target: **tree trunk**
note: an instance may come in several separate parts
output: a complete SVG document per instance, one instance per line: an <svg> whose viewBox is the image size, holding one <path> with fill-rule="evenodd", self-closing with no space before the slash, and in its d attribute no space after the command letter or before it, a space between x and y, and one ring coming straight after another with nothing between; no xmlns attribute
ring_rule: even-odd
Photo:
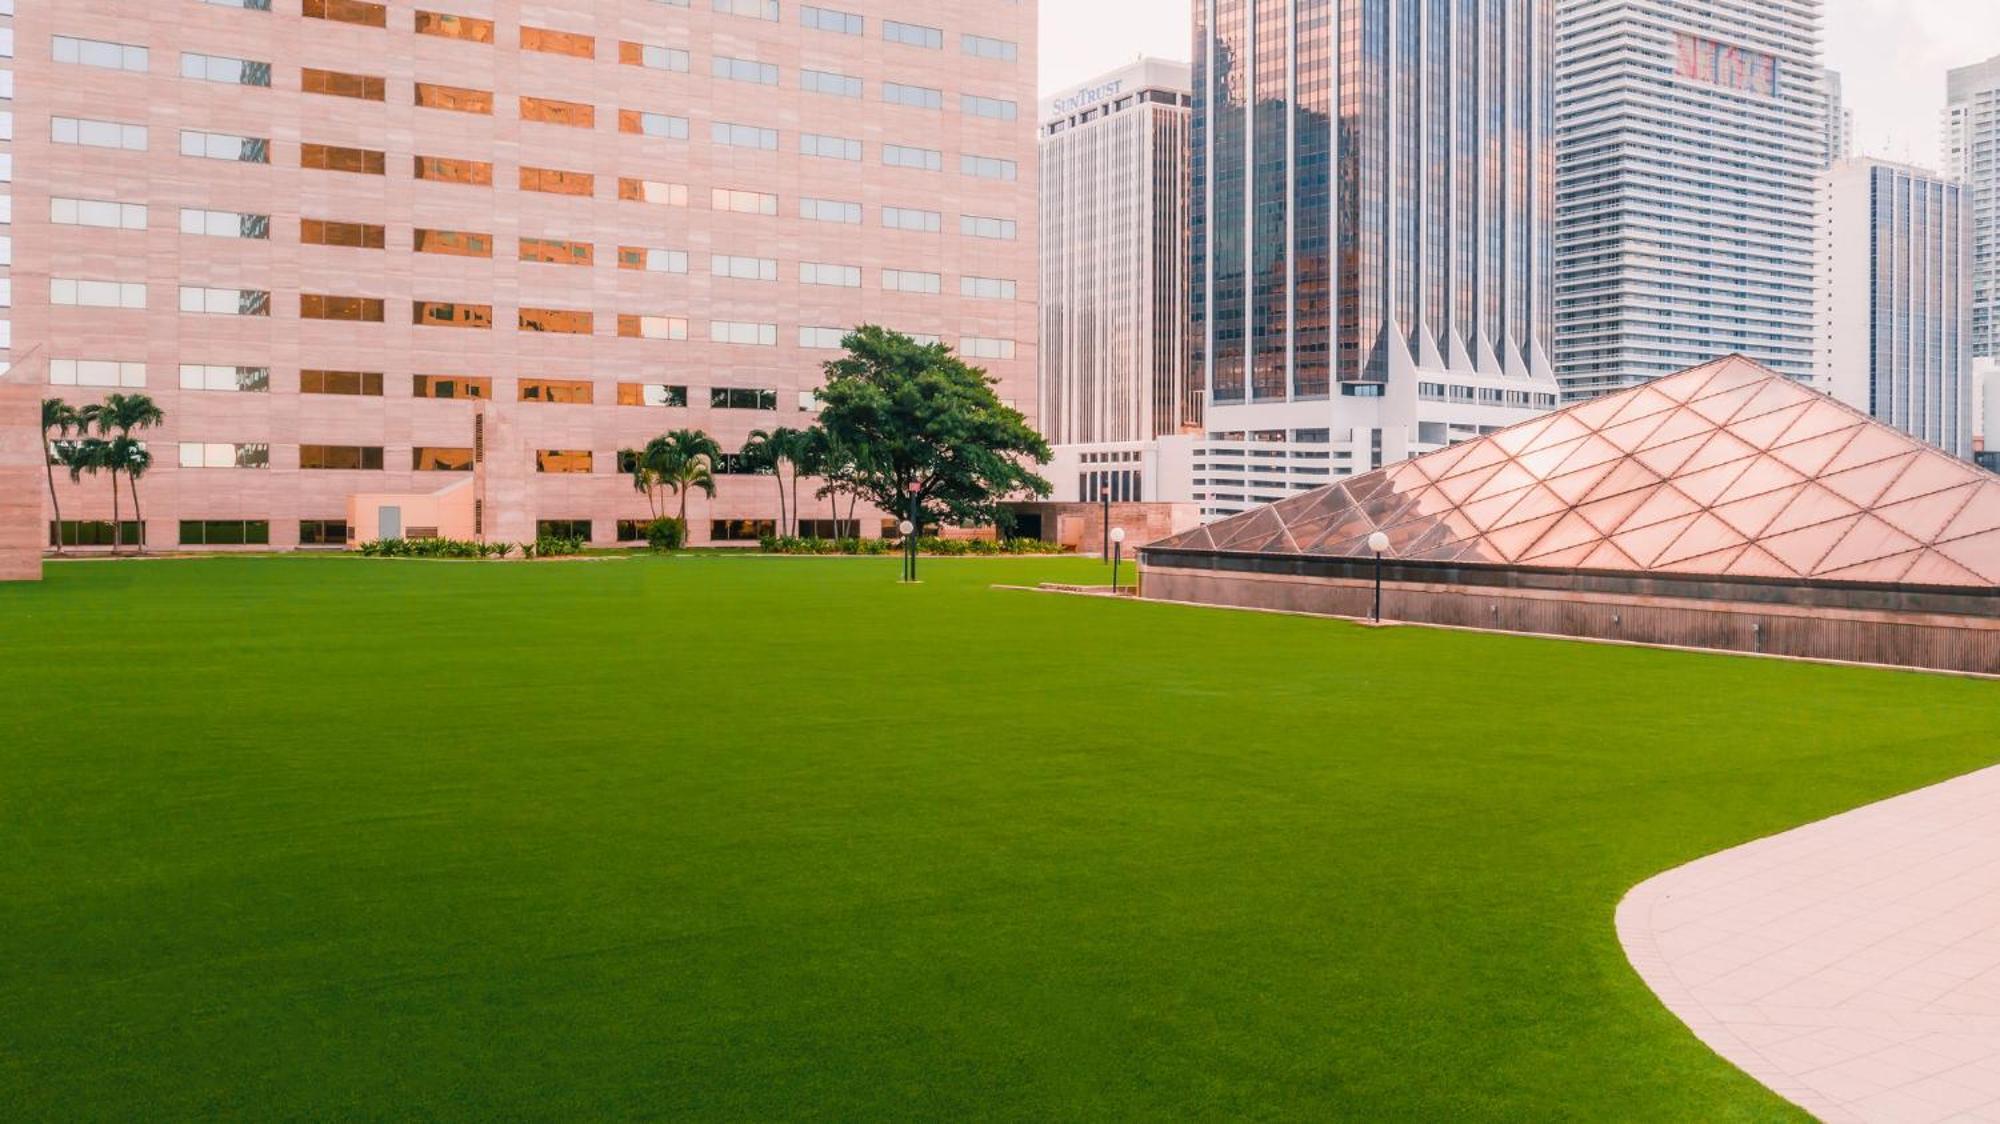
<svg viewBox="0 0 2000 1124"><path fill-rule="evenodd" d="M128 486L134 503L135 522L138 530L137 553L143 554L145 549L144 535L145 529L140 501L136 485L136 477L128 472L127 477Z"/></svg>
<svg viewBox="0 0 2000 1124"><path fill-rule="evenodd" d="M791 484L791 506L795 537L800 523L801 510L798 501L798 481L799 473L798 466L794 463Z"/></svg>
<svg viewBox="0 0 2000 1124"><path fill-rule="evenodd" d="M687 494L690 486L684 485L678 489L679 495L679 520L685 533L687 527Z"/></svg>
<svg viewBox="0 0 2000 1124"><path fill-rule="evenodd" d="M44 435L45 466L47 474L49 491L56 525L54 537L55 553L62 554L63 546L61 539L61 519L60 504L53 472L53 446Z"/></svg>
<svg viewBox="0 0 2000 1124"><path fill-rule="evenodd" d="M782 471L782 462L774 462L773 469L774 480L777 486L780 509L777 525L777 532L780 537L787 536L786 501L785 488Z"/></svg>
<svg viewBox="0 0 2000 1124"><path fill-rule="evenodd" d="M112 469L110 475L114 503L113 508L113 529L114 533L112 554L116 555L121 552L122 544L122 525L120 504L120 494L117 486L118 470Z"/></svg>

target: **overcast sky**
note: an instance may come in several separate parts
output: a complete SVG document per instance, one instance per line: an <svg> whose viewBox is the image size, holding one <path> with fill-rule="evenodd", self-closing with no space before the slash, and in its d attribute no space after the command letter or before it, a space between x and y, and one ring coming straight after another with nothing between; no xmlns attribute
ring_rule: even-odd
<svg viewBox="0 0 2000 1124"><path fill-rule="evenodd" d="M1844 73L1847 103L1855 111L1857 151L1930 166L1936 162L1936 119L1943 102L1944 70L2000 54L2000 0L1826 0L1825 63ZM1041 90L1045 95L1111 70L1142 53L1183 60L1189 58L1189 0L1041 0Z"/></svg>

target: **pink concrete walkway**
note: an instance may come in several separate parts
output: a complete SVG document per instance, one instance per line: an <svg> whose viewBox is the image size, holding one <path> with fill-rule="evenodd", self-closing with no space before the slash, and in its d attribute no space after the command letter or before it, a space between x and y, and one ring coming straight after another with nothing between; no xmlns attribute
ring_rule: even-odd
<svg viewBox="0 0 2000 1124"><path fill-rule="evenodd" d="M2000 1122L2000 768L1992 768L1693 862L1642 883L1617 908L1617 929L1632 964L1663 1001L1713 1050L1826 1122Z"/></svg>

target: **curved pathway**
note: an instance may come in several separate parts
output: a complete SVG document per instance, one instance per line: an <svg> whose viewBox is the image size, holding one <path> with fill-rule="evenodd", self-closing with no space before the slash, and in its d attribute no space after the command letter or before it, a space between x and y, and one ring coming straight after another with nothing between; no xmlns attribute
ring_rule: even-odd
<svg viewBox="0 0 2000 1124"><path fill-rule="evenodd" d="M1651 878L1630 892L1617 909L1617 928L1629 960L1654 991L1711 1049L1826 1122L2000 1122L2000 767L1995 767L1723 852Z"/></svg>

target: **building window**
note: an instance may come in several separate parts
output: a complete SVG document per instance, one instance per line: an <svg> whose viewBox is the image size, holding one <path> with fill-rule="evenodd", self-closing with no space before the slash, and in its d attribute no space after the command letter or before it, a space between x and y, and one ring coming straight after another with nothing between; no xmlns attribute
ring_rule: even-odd
<svg viewBox="0 0 2000 1124"><path fill-rule="evenodd" d="M942 156L941 151L901 145L886 144L881 147L883 164L887 166L908 168L927 171L940 171L942 166Z"/></svg>
<svg viewBox="0 0 2000 1124"><path fill-rule="evenodd" d="M710 321L710 342L745 345L776 346L776 325L767 323L722 321Z"/></svg>
<svg viewBox="0 0 2000 1124"><path fill-rule="evenodd" d="M592 539L592 526L590 520L576 519L537 520L536 527L537 537L578 539L587 542Z"/></svg>
<svg viewBox="0 0 2000 1124"><path fill-rule="evenodd" d="M412 471L425 472L471 472L474 467L474 450L469 447L416 446L412 448Z"/></svg>
<svg viewBox="0 0 2000 1124"><path fill-rule="evenodd" d="M349 538L348 524L345 519L318 519L314 520L301 520L299 524L299 544L303 546L345 546Z"/></svg>
<svg viewBox="0 0 2000 1124"><path fill-rule="evenodd" d="M712 254L711 259L711 275L718 277L746 280L776 281L777 267L776 259L722 254Z"/></svg>
<svg viewBox="0 0 2000 1124"><path fill-rule="evenodd" d="M627 41L620 44L620 63L671 72L686 73L690 68L690 53L683 49Z"/></svg>
<svg viewBox="0 0 2000 1124"><path fill-rule="evenodd" d="M301 244L380 249L385 246L385 229L382 225L302 218L300 225L300 240Z"/></svg>
<svg viewBox="0 0 2000 1124"><path fill-rule="evenodd" d="M618 336L628 338L640 338L660 340L685 340L687 336L687 320L680 317L649 315L621 314L617 317Z"/></svg>
<svg viewBox="0 0 2000 1124"><path fill-rule="evenodd" d="M861 269L855 266L812 262L800 262L799 267L799 281L804 284L856 288L861 285Z"/></svg>
<svg viewBox="0 0 2000 1124"><path fill-rule="evenodd" d="M518 382L518 399L523 402L538 402L552 404L590 404L594 401L593 383L587 380L562 380L538 378L523 378Z"/></svg>
<svg viewBox="0 0 2000 1124"><path fill-rule="evenodd" d="M688 264L686 251L638 247L620 247L618 251L618 268L623 269L682 274L687 272Z"/></svg>
<svg viewBox="0 0 2000 1124"><path fill-rule="evenodd" d="M412 321L415 325L459 328L488 329L492 328L492 305L419 300L412 302Z"/></svg>
<svg viewBox="0 0 2000 1124"><path fill-rule="evenodd" d="M381 102L385 100L385 81L382 77L354 74L309 68L303 68L301 72L301 87L303 92Z"/></svg>
<svg viewBox="0 0 2000 1124"><path fill-rule="evenodd" d="M52 278L50 282L50 300L53 305L125 309L144 309L146 305L146 285L142 283L130 283L61 278Z"/></svg>
<svg viewBox="0 0 2000 1124"><path fill-rule="evenodd" d="M50 201L50 217L52 224L75 225L134 230L144 230L147 225L147 209L145 205L98 200L52 197Z"/></svg>
<svg viewBox="0 0 2000 1124"><path fill-rule="evenodd" d="M861 78L836 72L813 70L801 70L799 83L802 90L829 96L857 99L863 96L863 82Z"/></svg>
<svg viewBox="0 0 2000 1124"><path fill-rule="evenodd" d="M716 13L770 21L776 21L779 17L779 0L713 0L713 9Z"/></svg>
<svg viewBox="0 0 2000 1124"><path fill-rule="evenodd" d="M591 266L594 261L594 248L592 243L566 240L524 237L519 239L519 261L566 265Z"/></svg>
<svg viewBox="0 0 2000 1124"><path fill-rule="evenodd" d="M270 312L270 291L196 286L181 286L179 290L179 310L184 313L197 314L248 316L268 316Z"/></svg>
<svg viewBox="0 0 2000 1124"><path fill-rule="evenodd" d="M1016 239L1017 229L1016 220L972 215L960 215L960 235L990 239L1011 240Z"/></svg>
<svg viewBox="0 0 2000 1124"><path fill-rule="evenodd" d="M590 173L523 166L519 170L519 186L521 190L580 196L588 196L594 194L594 175Z"/></svg>
<svg viewBox="0 0 2000 1124"><path fill-rule="evenodd" d="M300 164L302 168L371 175L385 175L385 154L381 151L311 143L301 144Z"/></svg>
<svg viewBox="0 0 2000 1124"><path fill-rule="evenodd" d="M519 101L519 116L524 120L578 128L593 128L595 123L595 106L588 104L536 97L520 96Z"/></svg>
<svg viewBox="0 0 2000 1124"><path fill-rule="evenodd" d="M847 333L846 329L821 326L801 326L798 330L798 347L810 349L839 349Z"/></svg>
<svg viewBox="0 0 2000 1124"><path fill-rule="evenodd" d="M912 208L885 206L882 210L882 225L887 228L930 233L937 233L941 228L941 216L939 212Z"/></svg>
<svg viewBox="0 0 2000 1124"><path fill-rule="evenodd" d="M713 210L737 213L774 216L777 212L777 195L768 193L720 188L714 188L711 192L711 206Z"/></svg>
<svg viewBox="0 0 2000 1124"><path fill-rule="evenodd" d="M773 537L777 533L775 520L719 520L711 520L710 540L716 542L755 542L767 537Z"/></svg>
<svg viewBox="0 0 2000 1124"><path fill-rule="evenodd" d="M306 369L300 373L300 394L314 394L381 397L383 393L383 375L379 372Z"/></svg>
<svg viewBox="0 0 2000 1124"><path fill-rule="evenodd" d="M964 275L961 279L961 296L979 299L1015 299L1017 287L1015 281L1009 279L987 278Z"/></svg>
<svg viewBox="0 0 2000 1124"><path fill-rule="evenodd" d="M119 122L56 116L51 118L51 141L56 144L143 151L147 146L147 130L145 126ZM185 140L187 133L183 130L183 152L186 150Z"/></svg>
<svg viewBox="0 0 2000 1124"><path fill-rule="evenodd" d="M885 103L925 109L940 109L942 105L942 90L890 82L884 82L881 87L882 99Z"/></svg>
<svg viewBox="0 0 2000 1124"><path fill-rule="evenodd" d="M621 543L644 542L648 541L648 528L653 520L647 519L618 519L616 523L616 541ZM621 473L629 472L629 470L621 468Z"/></svg>
<svg viewBox="0 0 2000 1124"><path fill-rule="evenodd" d="M179 525L179 544L185 546L269 545L269 520L180 520Z"/></svg>
<svg viewBox="0 0 2000 1124"><path fill-rule="evenodd" d="M688 401L686 386L655 384L621 383L617 386L617 404L622 406L685 408Z"/></svg>
<svg viewBox="0 0 2000 1124"><path fill-rule="evenodd" d="M178 466L185 469L226 468L265 469L269 467L269 445L260 443L181 442L178 448Z"/></svg>
<svg viewBox="0 0 2000 1124"><path fill-rule="evenodd" d="M800 217L808 220L848 224L859 224L862 220L862 208L861 203L808 197L800 200Z"/></svg>
<svg viewBox="0 0 2000 1124"><path fill-rule="evenodd" d="M205 364L184 364L179 367L179 383L182 390L251 393L269 393L270 372L268 367L257 367Z"/></svg>
<svg viewBox="0 0 2000 1124"><path fill-rule="evenodd" d="M223 83L267 88L271 86L271 63L229 57L183 52L181 56L181 75L185 78Z"/></svg>
<svg viewBox="0 0 2000 1124"><path fill-rule="evenodd" d="M48 366L49 384L57 386L101 387L112 388L136 388L145 386L146 364L141 362L69 359L50 359Z"/></svg>
<svg viewBox="0 0 2000 1124"><path fill-rule="evenodd" d="M859 162L862 158L862 142L856 139L813 133L801 133L799 140L799 151L805 155Z"/></svg>
<svg viewBox="0 0 2000 1124"><path fill-rule="evenodd" d="M971 116L1008 121L1016 120L1018 115L1018 107L1015 101L987 97L965 93L961 93L959 101L961 112Z"/></svg>
<svg viewBox="0 0 2000 1124"><path fill-rule="evenodd" d="M1018 54L1018 47L1014 42L967 33L961 33L961 50L963 54L975 57L1003 61L1016 61Z"/></svg>
<svg viewBox="0 0 2000 1124"><path fill-rule="evenodd" d="M413 375L413 397L433 399L490 399L492 395L492 380L488 376L424 375Z"/></svg>
<svg viewBox="0 0 2000 1124"><path fill-rule="evenodd" d="M1015 356L1015 344L1014 340L971 336L961 338L959 352L963 357L974 358L1012 360Z"/></svg>
<svg viewBox="0 0 2000 1124"><path fill-rule="evenodd" d="M378 446L319 445L302 444L299 448L301 470L381 470L383 466L383 448Z"/></svg>
<svg viewBox="0 0 2000 1124"><path fill-rule="evenodd" d="M719 145L775 151L778 145L778 134L774 129L724 122L712 122L711 127L711 142Z"/></svg>
<svg viewBox="0 0 2000 1124"><path fill-rule="evenodd" d="M687 140L689 127L687 118L622 108L619 112L619 127L621 132L664 139Z"/></svg>
<svg viewBox="0 0 2000 1124"><path fill-rule="evenodd" d="M520 29L520 45L521 49L588 59L595 59L595 39L591 36L523 25Z"/></svg>
<svg viewBox="0 0 2000 1124"><path fill-rule="evenodd" d="M415 156L414 161L414 177L419 180L487 186L492 184L492 166L489 162L429 156Z"/></svg>
<svg viewBox="0 0 2000 1124"><path fill-rule="evenodd" d="M64 520L59 524L51 521L49 545L78 546L112 546L116 541L128 545L141 544L143 536L143 527L139 521L121 521L115 539L112 524L109 520L89 521Z"/></svg>
<svg viewBox="0 0 2000 1124"><path fill-rule="evenodd" d="M839 10L805 5L800 8L801 23L805 28L849 35L862 35L864 30L864 18L857 14Z"/></svg>
<svg viewBox="0 0 2000 1124"><path fill-rule="evenodd" d="M268 164L270 160L269 139L185 129L180 133L180 151L183 156L237 162Z"/></svg>
<svg viewBox="0 0 2000 1124"><path fill-rule="evenodd" d="M491 116L493 110L493 94L489 91L421 82L417 82L414 89L414 104L419 107Z"/></svg>
<svg viewBox="0 0 2000 1124"><path fill-rule="evenodd" d="M375 322L384 322L384 304L383 299L302 293L300 297L300 318L305 319Z"/></svg>
<svg viewBox="0 0 2000 1124"><path fill-rule="evenodd" d="M302 15L306 17L386 29L387 21L387 8L385 4L368 2L364 0L302 0Z"/></svg>
<svg viewBox="0 0 2000 1124"><path fill-rule="evenodd" d="M883 20L883 39L889 42L930 49L942 49L943 35L941 29L889 20Z"/></svg>
<svg viewBox="0 0 2000 1124"><path fill-rule="evenodd" d="M54 62L143 73L149 70L149 53L147 47L58 35L52 38L51 56Z"/></svg>
<svg viewBox="0 0 2000 1124"><path fill-rule="evenodd" d="M493 249L493 235L481 232L438 230L418 228L413 231L413 248L416 253L422 253L483 258L491 258Z"/></svg>
<svg viewBox="0 0 2000 1124"><path fill-rule="evenodd" d="M592 472L593 456L592 451L582 450L545 449L536 451L536 473L557 474L567 474L588 473Z"/></svg>
<svg viewBox="0 0 2000 1124"><path fill-rule="evenodd" d="M773 411L777 410L777 394L775 390L715 387L710 390L710 408L715 409Z"/></svg>
<svg viewBox="0 0 2000 1124"><path fill-rule="evenodd" d="M623 200L662 205L684 207L688 205L687 186L682 184L622 177L619 181L619 198Z"/></svg>
<svg viewBox="0 0 2000 1124"><path fill-rule="evenodd" d="M1015 161L998 158L966 154L960 156L960 169L962 174L978 178L1008 181L1014 181L1017 177L1017 166Z"/></svg>
<svg viewBox="0 0 2000 1124"><path fill-rule="evenodd" d="M594 325L593 313L585 310L566 310L522 307L518 311L518 327L520 331L565 334L592 334Z"/></svg>
<svg viewBox="0 0 2000 1124"><path fill-rule="evenodd" d="M226 238L235 238L261 240L269 237L270 219L268 215L237 212L183 208L180 212L180 231L184 234Z"/></svg>
<svg viewBox="0 0 2000 1124"><path fill-rule="evenodd" d="M415 14L414 29L417 34L434 36L490 45L494 40L494 23L490 20L474 17L418 10Z"/></svg>
<svg viewBox="0 0 2000 1124"><path fill-rule="evenodd" d="M717 55L712 59L711 76L720 79L772 86L779 84L779 71L775 65L752 60Z"/></svg>
<svg viewBox="0 0 2000 1124"><path fill-rule="evenodd" d="M941 274L930 272L883 269L882 274L882 286L883 290L926 295L935 295L941 292Z"/></svg>

